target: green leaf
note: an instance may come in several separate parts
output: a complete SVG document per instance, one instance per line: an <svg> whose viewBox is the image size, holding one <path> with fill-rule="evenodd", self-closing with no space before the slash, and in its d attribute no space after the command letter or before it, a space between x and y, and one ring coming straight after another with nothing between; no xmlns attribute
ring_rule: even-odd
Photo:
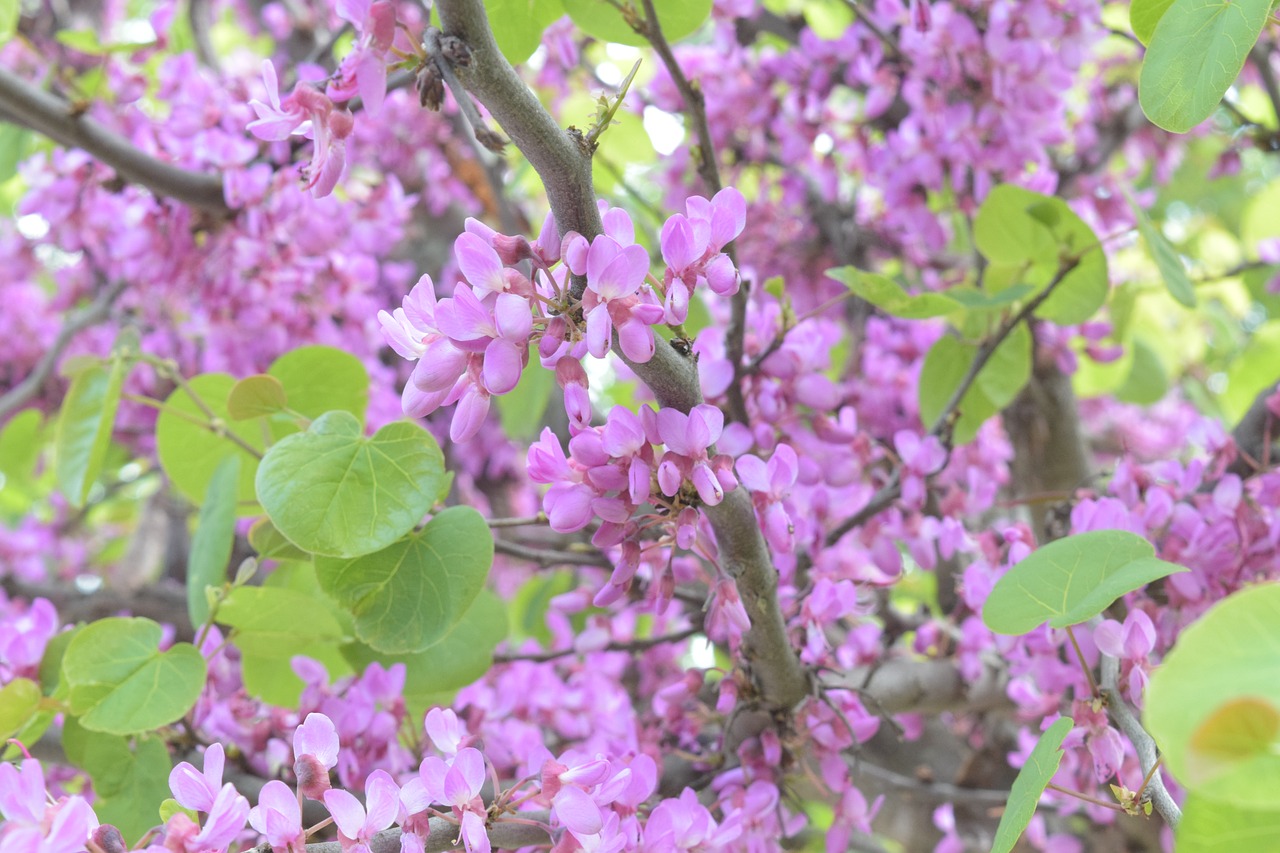
<svg viewBox="0 0 1280 853"><path fill-rule="evenodd" d="M943 316L963 309L962 305L945 293L933 293L909 294L901 284L883 275L861 271L855 267L847 266L828 270L825 275L846 285L851 292L889 314L902 318L913 319Z"/></svg>
<svg viewBox="0 0 1280 853"><path fill-rule="evenodd" d="M0 432L0 486L7 488L24 487L33 480L42 447L41 436L43 420L40 410L26 409L13 416Z"/></svg>
<svg viewBox="0 0 1280 853"><path fill-rule="evenodd" d="M586 33L600 40L641 47L650 44L646 38L635 31L624 14L604 0L563 0L564 9L576 24ZM654 0L654 7L666 41L673 43L693 33L710 15L713 0ZM630 10L629 14L633 20L643 22L644 10L639 2L624 0L623 5Z"/></svg>
<svg viewBox="0 0 1280 853"><path fill-rule="evenodd" d="M1010 792L1010 798L998 825L991 853L1009 853L1031 821L1041 796L1057 771L1062 757L1061 743L1073 728L1073 719L1062 717L1052 724L1042 735L1015 779Z"/></svg>
<svg viewBox="0 0 1280 853"><path fill-rule="evenodd" d="M236 588L230 592L218 610L217 621L233 629L232 641L240 651L246 690L252 695L274 705L296 707L303 684L292 669L291 658L301 655L318 661L325 666L331 679L344 675L347 667L340 653L340 645L350 640L349 633L336 614L337 607L315 587L311 590L270 586Z"/></svg>
<svg viewBox="0 0 1280 853"><path fill-rule="evenodd" d="M259 461L230 440L199 424L209 419L184 389L178 388L170 395L157 420L156 435L157 454L162 467L174 486L185 498L197 505L203 500L215 472L224 459L235 456L241 460L237 494L239 514L252 514L255 510L254 479ZM232 422L225 404L236 381L230 374L214 373L195 376L187 383L214 415L226 432L236 435L248 445L260 451L264 446L262 423L257 421Z"/></svg>
<svg viewBox="0 0 1280 853"><path fill-rule="evenodd" d="M167 823L171 817L179 813L184 814L194 822L199 823L199 815L195 810L184 808L176 799L170 798L166 798L161 804L159 808L159 813L161 822Z"/></svg>
<svg viewBox="0 0 1280 853"><path fill-rule="evenodd" d="M228 456L221 461L212 478L199 514L198 524L190 545L186 580L188 612L192 625L199 627L208 619L210 608L206 591L206 587L221 587L225 581L235 539L236 509L236 493L239 476L240 460L238 456Z"/></svg>
<svg viewBox="0 0 1280 853"><path fill-rule="evenodd" d="M74 507L82 507L101 470L108 449L127 368L124 359L114 359L108 367L99 364L80 373L73 381L62 406L55 435L55 469L58 486Z"/></svg>
<svg viewBox="0 0 1280 853"><path fill-rule="evenodd" d="M1268 17L1272 0L1173 0L1152 33L1140 75L1139 100L1144 112L1153 123L1170 132L1185 133L1210 116L1228 89L1235 82Z"/></svg>
<svg viewBox="0 0 1280 853"><path fill-rule="evenodd" d="M414 654L404 655L383 654L364 644L351 644L343 648L344 655L356 671L362 671L372 662L378 662L385 666L395 663L405 663L406 675L403 695L412 716L420 716L432 706L449 702L451 693L481 678L491 668L494 649L507 637L507 616L502 601L490 591L483 589L472 605L447 633L426 649Z"/></svg>
<svg viewBox="0 0 1280 853"><path fill-rule="evenodd" d="M1078 259L1074 268L1066 274L1035 312L1035 316L1062 325L1076 324L1089 319L1105 302L1110 290L1105 256L1095 234L1061 199L1046 196L1012 185L1002 184L993 189L978 211L974 226L975 241L979 250L990 263L984 280L990 290L1023 283L1033 284L1036 293L1048 286L1067 259Z"/></svg>
<svg viewBox="0 0 1280 853"><path fill-rule="evenodd" d="M1177 252L1153 224L1145 212L1134 202L1130 200L1136 219L1139 230L1150 254L1155 262L1170 293L1178 302L1189 308L1194 308L1196 304L1194 287Z"/></svg>
<svg viewBox="0 0 1280 853"><path fill-rule="evenodd" d="M416 424L402 421L383 426L371 439L362 436L360 422L347 411L334 411L318 417L306 432L287 436L270 448L261 464L256 478L258 498L277 528L298 547L315 554L350 558L383 549L412 530L432 506L444 475L442 453L432 436Z"/></svg>
<svg viewBox="0 0 1280 853"><path fill-rule="evenodd" d="M267 416L280 412L287 406L288 400L283 384L276 377L264 374L257 374L237 381L230 391L227 402L227 410L231 419L239 421L262 416Z"/></svg>
<svg viewBox="0 0 1280 853"><path fill-rule="evenodd" d="M190 643L178 643L162 653L158 648L163 633L160 625L148 619L111 617L85 626L69 644L63 662L63 675L69 684L71 709L85 728L120 735L152 730L176 721L193 706L205 684L206 666L203 656Z"/></svg>
<svg viewBox="0 0 1280 853"><path fill-rule="evenodd" d="M1061 628L1085 621L1100 613L1122 595L1169 574L1188 571L1183 567L1157 559L1154 548L1146 539L1125 531L1105 530L1084 533L1057 540L1037 549L1014 566L995 586L984 605L983 620L993 632L1009 635L1025 634L1048 621L1052 627Z"/></svg>
<svg viewBox="0 0 1280 853"><path fill-rule="evenodd" d="M1182 817L1176 833L1176 849L1182 853L1273 853L1280 848L1280 811L1262 808L1252 808L1230 802L1207 797L1196 790L1188 795L1182 807Z"/></svg>
<svg viewBox="0 0 1280 853"><path fill-rule="evenodd" d="M268 517L263 516L252 525L248 533L248 541L262 559L285 560L309 560L311 555L294 545L273 525Z"/></svg>
<svg viewBox="0 0 1280 853"><path fill-rule="evenodd" d="M1033 342L1031 333L1025 323L1019 323L993 353L991 357L975 379L975 383L990 403L997 409L1002 409L1012 403L1029 380L1031 375Z"/></svg>
<svg viewBox="0 0 1280 853"><path fill-rule="evenodd" d="M518 65L526 61L540 44L545 29L565 13L561 0L485 0L485 6L493 33L500 50L511 64Z"/></svg>
<svg viewBox="0 0 1280 853"><path fill-rule="evenodd" d="M30 153L33 135L31 130L16 124L5 123L0 125L0 184L16 176L18 164ZM4 23L0 19L0 44L4 43L8 37L3 33ZM4 6L14 0L0 0L0 18L4 16Z"/></svg>
<svg viewBox="0 0 1280 853"><path fill-rule="evenodd" d="M1154 671L1145 697L1144 723L1160 746L1165 764L1173 774L1199 798L1244 809L1273 810L1280 808L1273 793L1280 788L1280 738L1275 737L1274 716L1280 708L1280 585L1274 583L1246 588L1217 603L1182 633L1174 647ZM1240 706L1241 700L1271 708L1272 726L1268 732L1254 736L1254 746L1241 746L1239 729L1248 719L1258 720L1257 710ZM1236 730L1234 751L1224 751L1222 727Z"/></svg>
<svg viewBox="0 0 1280 853"><path fill-rule="evenodd" d="M1280 363L1280 320L1272 319L1257 327L1242 351L1231 360L1226 370L1227 385L1218 397L1224 420L1229 423L1238 422L1249 408L1258 394L1275 386L1276 382L1276 365Z"/></svg>
<svg viewBox="0 0 1280 853"><path fill-rule="evenodd" d="M379 651L394 654L420 651L437 641L461 618L484 586L493 558L493 539L484 518L468 507L452 507L440 512L422 529L380 551L349 560L317 559L316 573L323 589L354 615L357 637Z"/></svg>
<svg viewBox="0 0 1280 853"><path fill-rule="evenodd" d="M349 412L363 425L368 402L369 376L364 364L354 355L332 347L317 345L310 345L291 350L279 357L268 369L268 374L279 380L286 395L290 409L314 420L327 412L339 410ZM273 424L276 437L298 430L291 422ZM278 428L282 425L287 428L283 431Z"/></svg>
<svg viewBox="0 0 1280 853"><path fill-rule="evenodd" d="M938 420L975 359L978 347L951 335L944 335L930 348L923 363L918 384L920 416L923 423L932 426ZM954 426L953 437L956 444L964 444L972 440L983 423L998 409L985 395L976 381L965 394L958 407L959 417Z"/></svg>
<svg viewBox="0 0 1280 853"><path fill-rule="evenodd" d="M0 687L0 742L6 740L23 729L38 710L42 694L39 684L29 679L19 677Z"/></svg>
<svg viewBox="0 0 1280 853"><path fill-rule="evenodd" d="M126 838L138 838L156 825L159 806L170 794L168 779L172 766L170 756L162 740L155 737L141 737L132 746L125 737L92 731L85 728L74 718L69 718L64 725L62 740L68 759L89 774L94 786L94 811L100 821L115 825Z"/></svg>
<svg viewBox="0 0 1280 853"><path fill-rule="evenodd" d="M1129 11L1130 24L1134 34L1144 46L1149 44L1158 23L1174 0L1131 0Z"/></svg>
<svg viewBox="0 0 1280 853"><path fill-rule="evenodd" d="M499 415L504 432L513 439L533 439L540 431L543 417L556 386L554 372L543 367L537 358L531 359L524 369L519 384L512 392L495 398Z"/></svg>
<svg viewBox="0 0 1280 853"><path fill-rule="evenodd" d="M1138 337L1131 345L1133 358L1129 374L1123 385L1114 392L1117 399L1122 401L1146 406L1153 405L1164 398L1169 388L1168 377L1163 364L1158 354L1144 339Z"/></svg>

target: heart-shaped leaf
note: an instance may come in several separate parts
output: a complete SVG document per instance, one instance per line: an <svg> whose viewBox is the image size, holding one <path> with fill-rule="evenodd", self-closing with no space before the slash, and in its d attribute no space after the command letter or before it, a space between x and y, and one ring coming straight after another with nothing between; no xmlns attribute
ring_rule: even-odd
<svg viewBox="0 0 1280 853"><path fill-rule="evenodd" d="M71 709L86 729L123 735L152 730L176 721L193 706L205 684L206 666L203 656L190 643L178 643L162 653L159 649L162 627L150 619L111 617L85 626L68 645L63 661L63 674L69 685Z"/></svg>
<svg viewBox="0 0 1280 853"><path fill-rule="evenodd" d="M476 512L468 507L452 507L439 513L423 529L380 551L350 560L317 559L316 574L324 590L354 615L357 636L377 650L394 654L420 651L443 637L470 607L484 585L493 559L493 539L485 520Z"/></svg>
<svg viewBox="0 0 1280 853"><path fill-rule="evenodd" d="M177 388L166 400L156 424L157 454L162 467L176 489L193 504L199 505L204 499L215 471L225 458L235 456L240 458L240 471L237 492L238 512L245 514L255 511L254 477L259 460L228 439L201 425L209 420L202 407L190 396L194 393L211 412L225 431L234 435L259 452L264 446L262 423L254 421L232 421L226 403L237 380L227 373L199 374L186 382L191 394L184 388Z"/></svg>
<svg viewBox="0 0 1280 853"><path fill-rule="evenodd" d="M283 384L276 377L264 374L258 374L238 380L232 388L227 399L227 410L232 420L243 420L275 414L286 408L288 401Z"/></svg>
<svg viewBox="0 0 1280 853"><path fill-rule="evenodd" d="M1125 531L1106 530L1090 532L1064 538L1037 549L1017 564L996 584L983 607L983 621L995 633L1013 635L1027 633L1048 621L1052 627L1060 628L1086 621L1099 613L1121 596L1159 578L1188 569L1154 558L1154 546L1143 538Z"/></svg>
<svg viewBox="0 0 1280 853"><path fill-rule="evenodd" d="M444 473L442 453L432 436L417 425L403 421L386 425L370 438L363 437L360 421L348 411L333 411L318 417L306 432L290 434L271 447L260 464L256 479L258 499L279 531L300 548L311 553L339 557L354 557L383 549L412 530L434 503Z"/></svg>
<svg viewBox="0 0 1280 853"><path fill-rule="evenodd" d="M42 697L40 686L35 682L26 678L17 678L0 688L0 740L9 738L22 729L36 712Z"/></svg>
<svg viewBox="0 0 1280 853"><path fill-rule="evenodd" d="M210 606L206 592L207 586L219 587L227 580L227 569L234 545L236 516L236 502L240 463L240 457L233 455L225 458L216 469L200 511L197 526L189 551L187 579L187 603L192 625L202 626L208 618Z"/></svg>
<svg viewBox="0 0 1280 853"><path fill-rule="evenodd" d="M116 826L128 838L140 837L155 825L159 804L170 794L168 778L172 768L172 760L162 739L152 736L139 737L132 745L126 737L85 729L74 717L65 721L62 733L62 742L69 760L89 774L94 788L94 812L100 820Z"/></svg>
<svg viewBox="0 0 1280 853"><path fill-rule="evenodd" d="M110 442L126 371L126 361L116 358L109 366L97 365L80 372L73 381L62 406L55 435L55 471L59 488L74 507L82 507L101 470Z"/></svg>

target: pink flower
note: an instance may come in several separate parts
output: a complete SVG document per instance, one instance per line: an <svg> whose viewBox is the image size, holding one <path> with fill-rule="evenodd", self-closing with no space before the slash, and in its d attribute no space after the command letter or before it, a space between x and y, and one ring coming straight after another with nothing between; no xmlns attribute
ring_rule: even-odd
<svg viewBox="0 0 1280 853"><path fill-rule="evenodd" d="M310 713L294 733L295 772L302 795L318 800L330 786L328 771L335 767L338 760L339 740L336 728L331 720L323 714Z"/></svg>
<svg viewBox="0 0 1280 853"><path fill-rule="evenodd" d="M264 785L258 797L258 805L251 809L248 816L249 824L258 832L263 835L276 853L305 853L305 836L299 804L296 795L280 780L271 780Z"/></svg>
<svg viewBox="0 0 1280 853"><path fill-rule="evenodd" d="M324 802L333 817L340 834L339 839L345 853L370 853L369 844L377 833L390 827L395 821L399 809L400 790L389 774L382 770L375 770L368 778L365 786L367 810L354 795L342 789L331 789L324 792Z"/></svg>
<svg viewBox="0 0 1280 853"><path fill-rule="evenodd" d="M222 785L222 778L225 758L222 744L214 743L207 748L204 755L203 771L199 772L188 762L182 762L175 766L169 775L169 784L175 798L183 807L197 811L209 812L212 807Z"/></svg>

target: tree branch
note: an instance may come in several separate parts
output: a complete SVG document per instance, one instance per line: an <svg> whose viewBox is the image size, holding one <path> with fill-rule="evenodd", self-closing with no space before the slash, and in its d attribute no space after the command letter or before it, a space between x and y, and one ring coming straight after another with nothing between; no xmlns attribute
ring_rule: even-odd
<svg viewBox="0 0 1280 853"><path fill-rule="evenodd" d="M1181 810L1165 787L1159 770L1152 771L1158 760L1158 750L1154 740L1122 697L1118 689L1120 663L1118 659L1109 655L1101 654L1101 689L1107 701L1107 710L1114 722L1136 748L1143 774L1151 774L1145 790L1150 792L1152 804L1171 828L1176 829L1181 817Z"/></svg>
<svg viewBox="0 0 1280 853"><path fill-rule="evenodd" d="M701 625L694 625L690 627L674 633L628 641L614 641L601 648L581 650L571 648L530 654L512 653L498 653L493 656L494 663L533 662L540 663L574 655L595 652L639 652L660 645L685 641L701 631Z"/></svg>
<svg viewBox="0 0 1280 853"><path fill-rule="evenodd" d="M971 682L964 677L957 666L950 661L894 659L874 668L865 667L846 672L830 674L820 680L824 690L847 690L856 692L885 714L908 713L936 714L945 711L980 711L1013 707L1006 693L1007 674L993 666L986 666L979 678Z"/></svg>
<svg viewBox="0 0 1280 853"><path fill-rule="evenodd" d="M534 548L495 537L494 548L497 553L535 563L545 568L557 565L575 565L599 567L613 569L614 564L601 553L584 553L559 550Z"/></svg>
<svg viewBox="0 0 1280 853"><path fill-rule="evenodd" d="M39 360L31 372L17 385L0 397L0 423L16 411L36 395L52 374L64 352L79 332L104 320L109 316L111 307L125 288L125 282L120 281L103 290L92 304L70 316L61 328L52 343ZM0 76L8 73L0 68Z"/></svg>
<svg viewBox="0 0 1280 853"><path fill-rule="evenodd" d="M1231 432L1240 454L1226 470L1242 477L1248 477L1260 470L1258 466L1268 465L1270 445L1280 436L1280 420L1275 417L1267 406L1267 399L1276 392L1276 385L1269 385L1258 394L1249 409ZM0 419L4 410L0 407Z"/></svg>
<svg viewBox="0 0 1280 853"><path fill-rule="evenodd" d="M520 818L531 823L498 820L492 823L488 829L489 839L493 849L514 849L533 846L545 846L551 843L551 835L537 823L546 823L549 819L549 812L519 813ZM459 841L460 826L441 818L431 818L429 835L424 840L425 853L452 853L460 848ZM370 853L400 853L402 832L398 827L379 832L369 843ZM306 844L306 853L343 853L343 847L337 840ZM271 844L263 843L252 849L249 853L272 853Z"/></svg>
<svg viewBox="0 0 1280 853"><path fill-rule="evenodd" d="M126 139L86 116L80 115L75 107L62 99L35 87L5 68L0 67L0 112L62 145L83 150L117 171L123 178L147 187L158 196L168 197L190 206L221 214L231 212L224 198L222 176L194 172L175 166L144 153Z"/></svg>
<svg viewBox="0 0 1280 853"><path fill-rule="evenodd" d="M463 85L481 102L541 176L562 235L572 229L590 240L603 231L591 178L591 153L582 137L563 132L497 49L481 0L441 0L436 5L445 33L461 38L473 51L469 66L454 68ZM728 493L721 505L704 508L715 531L723 567L735 580L752 625L744 638L743 653L752 670L764 702L778 708L792 708L808 695L808 677L792 646L776 594L778 577L746 491L739 489ZM695 364L659 337L654 358L643 364L626 362L650 389L660 405L687 412L702 400Z"/></svg>

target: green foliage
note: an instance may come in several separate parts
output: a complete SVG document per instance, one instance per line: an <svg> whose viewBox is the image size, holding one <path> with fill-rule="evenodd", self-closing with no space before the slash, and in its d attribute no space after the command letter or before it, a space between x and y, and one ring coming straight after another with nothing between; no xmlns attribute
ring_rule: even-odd
<svg viewBox="0 0 1280 853"><path fill-rule="evenodd" d="M1218 399L1224 419L1230 423L1236 422L1243 416L1259 393L1274 386L1276 382L1275 366L1280 362L1280 319L1273 319L1258 327L1245 346L1230 363L1226 370L1227 384Z"/></svg>
<svg viewBox="0 0 1280 853"><path fill-rule="evenodd" d="M1029 380L1031 367L1031 335L1024 324L1019 324L992 354L960 402L958 409L960 415L954 427L953 437L956 442L962 444L972 440L983 423L990 417L1013 400ZM931 347L924 360L918 387L921 420L927 425L936 423L975 360L979 346L945 334Z"/></svg>
<svg viewBox="0 0 1280 853"><path fill-rule="evenodd" d="M461 618L484 586L493 558L493 539L484 518L468 507L452 507L440 512L421 530L377 552L347 560L317 559L316 570L321 587L354 615L356 636L378 651L392 654L417 652L437 642Z"/></svg>
<svg viewBox="0 0 1280 853"><path fill-rule="evenodd" d="M13 416L0 432L0 515L11 513L21 516L29 511L36 477L36 470L43 444L44 423L41 413L35 409L26 409Z"/></svg>
<svg viewBox="0 0 1280 853"><path fill-rule="evenodd" d="M337 410L351 413L362 425L368 404L369 377L364 365L354 355L332 347L312 345L291 350L278 357L268 369L268 375L279 380L290 410L313 420L328 412ZM277 419L273 422L273 433L276 439L300 429L291 419Z"/></svg>
<svg viewBox="0 0 1280 853"><path fill-rule="evenodd" d="M1154 260L1171 295L1185 307L1194 308L1196 304L1194 287L1177 252L1153 224L1143 209L1131 201L1138 227L1148 251Z"/></svg>
<svg viewBox="0 0 1280 853"><path fill-rule="evenodd" d="M273 376L265 374L259 374L244 378L236 382L228 395L227 408L229 416L238 421L281 413L287 406L287 395L280 380Z"/></svg>
<svg viewBox="0 0 1280 853"><path fill-rule="evenodd" d="M1059 198L1045 196L1013 185L1003 184L994 188L980 207L974 222L974 238L980 253L990 262L983 279L987 289L997 291L1016 284L1031 284L1035 293L1043 291L1069 262L1075 261L1074 267L1064 275L1053 291L1036 309L1035 316L1062 325L1081 323L1092 317L1105 302L1110 289L1105 255L1094 232Z"/></svg>
<svg viewBox="0 0 1280 853"><path fill-rule="evenodd" d="M62 741L68 759L89 774L94 786L94 811L101 822L114 824L127 839L136 839L156 825L159 805L170 795L168 777L173 763L163 741L155 737L140 737L133 741L121 736L92 731L83 727L74 719L68 719L63 728Z"/></svg>
<svg viewBox="0 0 1280 853"><path fill-rule="evenodd" d="M113 359L109 365L94 365L78 373L73 380L62 407L55 435L55 469L58 486L73 506L82 507L101 470L109 445L126 372L126 362L122 359Z"/></svg>
<svg viewBox="0 0 1280 853"><path fill-rule="evenodd" d="M643 27L644 9L639 0L623 0L622 6L628 11L624 14L612 4L598 0L563 0L564 9L581 30L597 39L635 46L645 46L649 43L645 36L637 33L633 22ZM654 0L654 7L665 38L673 43L693 33L710 15L713 0Z"/></svg>
<svg viewBox="0 0 1280 853"><path fill-rule="evenodd" d="M1235 82L1269 15L1272 0L1173 0L1154 28L1143 63L1139 86L1139 99L1144 112L1153 123L1172 132L1185 133L1210 116L1230 86Z"/></svg>
<svg viewBox="0 0 1280 853"><path fill-rule="evenodd" d="M1209 798L1193 791L1187 797L1182 807L1182 816L1176 835L1176 848L1179 853L1273 853L1280 848L1280 811L1272 809L1250 808L1236 803Z"/></svg>
<svg viewBox="0 0 1280 853"><path fill-rule="evenodd" d="M150 619L113 617L100 620L81 629L67 647L62 666L62 673L70 688L70 708L85 729L121 735L150 731L176 721L191 709L204 686L206 673L205 659L190 643L178 643L162 653L159 649L162 627Z"/></svg>
<svg viewBox="0 0 1280 853"><path fill-rule="evenodd" d="M503 429L506 434L516 440L536 438L545 412L557 385L554 372L543 368L535 357L524 369L519 384L511 393L494 398Z"/></svg>
<svg viewBox="0 0 1280 853"><path fill-rule="evenodd" d="M494 649L506 638L508 630L507 616L501 600L489 590L482 590L466 613L442 636L430 646L416 653L395 655L382 654L362 643L354 643L343 647L343 653L354 669L362 671L370 663L376 661L384 665L403 663L406 667L406 679L403 694L410 713L418 718L433 705L450 703L453 693L484 675L491 666Z"/></svg>
<svg viewBox="0 0 1280 853"><path fill-rule="evenodd" d="M412 530L434 503L444 474L442 453L432 436L416 424L403 421L386 425L370 438L363 437L359 420L347 411L331 411L317 418L306 432L290 435L273 445L262 461L256 476L257 497L279 531L304 551L327 556L354 557L380 550Z"/></svg>
<svg viewBox="0 0 1280 853"><path fill-rule="evenodd" d="M1169 770L1198 798L1242 809L1276 812L1269 820L1273 828L1280 819L1280 805L1273 793L1280 788L1280 585L1272 584L1243 589L1217 604L1183 632L1161 666L1154 671L1147 692L1143 718L1147 728L1156 739Z"/></svg>
<svg viewBox="0 0 1280 853"><path fill-rule="evenodd" d="M1047 622L1054 628L1062 628L1083 622L1099 614L1121 596L1169 574L1188 571L1185 567L1157 559L1154 548L1146 539L1125 531L1105 530L1084 533L1057 540L1034 551L1014 566L994 587L983 608L983 621L993 632L1008 635L1024 634Z"/></svg>
<svg viewBox="0 0 1280 853"><path fill-rule="evenodd" d="M157 455L165 473L177 491L194 504L199 504L207 493L215 471L224 460L233 456L241 459L237 495L240 515L255 512L254 479L258 465L258 459L207 426L211 422L199 403L190 396L192 392L213 413L215 428L235 435L247 445L260 451L265 445L261 423L254 421L232 421L226 403L237 380L227 373L200 374L186 381L191 393L180 387L168 397L157 421L156 432Z"/></svg>
<svg viewBox="0 0 1280 853"><path fill-rule="evenodd" d="M303 684L292 671L291 658L303 654L324 664L331 678L344 674L346 667L339 653L340 646L349 640L350 630L333 604L315 588L308 591L305 578L293 587L279 585L292 580L278 569L271 579L276 584L257 587L239 587L231 591L218 609L217 621L233 629L231 640L241 652L243 674L248 692L264 701L285 707L295 707ZM303 575L310 572L310 566L300 570Z"/></svg>
<svg viewBox="0 0 1280 853"><path fill-rule="evenodd" d="M1041 795L1058 770L1062 755L1062 742L1074 726L1070 717L1061 717L1044 731L1012 785L1009 801L1000 820L992 848L992 853L1009 853L1033 817Z"/></svg>
<svg viewBox="0 0 1280 853"><path fill-rule="evenodd" d="M1149 43L1158 23L1174 0L1131 0L1129 11L1130 25L1135 35L1144 46Z"/></svg>
<svg viewBox="0 0 1280 853"><path fill-rule="evenodd" d="M843 267L827 270L827 276L846 285L853 293L891 315L909 319L915 319L944 316L963 310L963 306L947 292L927 292L919 294L909 294L902 285L886 276L862 271L854 267Z"/></svg>
<svg viewBox="0 0 1280 853"><path fill-rule="evenodd" d="M240 459L236 456L228 456L220 463L213 476L200 511L197 527L190 546L186 581L188 612L193 626L201 626L208 619L210 607L206 593L206 587L219 587L224 583L234 544L236 515L236 493L239 477Z"/></svg>
<svg viewBox="0 0 1280 853"><path fill-rule="evenodd" d="M485 0L485 6L494 36L501 51L508 61L514 65L525 62L538 47L545 29L565 13L561 0Z"/></svg>
<svg viewBox="0 0 1280 853"><path fill-rule="evenodd" d="M291 543L271 522L268 517L264 516L254 522L248 533L248 541L262 559L285 560L309 560L311 555Z"/></svg>
<svg viewBox="0 0 1280 853"><path fill-rule="evenodd" d="M40 686L35 682L26 678L16 678L0 688L0 741L8 739L23 729L37 712L42 696Z"/></svg>

